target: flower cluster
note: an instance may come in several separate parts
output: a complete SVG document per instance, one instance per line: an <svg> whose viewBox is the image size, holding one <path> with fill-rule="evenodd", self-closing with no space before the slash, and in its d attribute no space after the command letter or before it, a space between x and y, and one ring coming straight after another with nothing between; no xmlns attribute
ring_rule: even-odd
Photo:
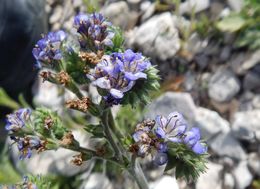
<svg viewBox="0 0 260 189"><path fill-rule="evenodd" d="M133 88L137 81L143 79L147 79L147 75L145 72L151 67L151 63L144 57L143 57L141 53L135 53L129 49L122 53L114 53L110 56L104 56L102 61L96 65L96 67L87 74L88 78L94 82L92 83L104 91L105 91L105 95L103 95L105 99L108 104L119 104L124 96L124 94Z"/></svg>
<svg viewBox="0 0 260 189"><path fill-rule="evenodd" d="M113 44L112 39L114 35L114 33L108 29L110 25L111 27L111 23L107 22L103 15L98 13L94 13L89 15L84 14L80 14L75 17L74 20L74 27L78 30L76 31L80 34L79 39L80 45L82 49L84 49L88 48L93 51L104 50L105 45L106 46L112 46Z"/></svg>
<svg viewBox="0 0 260 189"><path fill-rule="evenodd" d="M66 37L66 33L64 31L60 30L61 31L54 32L50 32L37 42L37 43L33 49L32 54L33 52L33 55L37 61L36 63L36 67L41 68L42 64L47 65L53 65L54 63L55 62L62 59L62 55L61 48L62 43Z"/></svg>
<svg viewBox="0 0 260 189"><path fill-rule="evenodd" d="M5 125L6 130L11 132L11 134L10 138L17 143L18 149L20 153L20 159L29 158L30 158L32 154L32 150L43 151L45 148L45 141L40 140L39 136L27 135L22 137L20 136L15 136L16 133L20 131L24 128L26 128L26 122L30 120L31 110L27 108L22 108L12 114L7 115L6 126Z"/></svg>
<svg viewBox="0 0 260 189"><path fill-rule="evenodd" d="M154 156L154 161L157 165L161 165L165 164L168 160L167 156L168 146L169 143L185 144L189 148L196 154L200 155L206 153L207 149L206 145L203 144L200 140L200 132L198 128L193 128L188 131L187 123L181 114L177 112L172 112L167 118L163 116L157 116L155 121L145 121L137 125L135 132L132 137L135 143L131 148L135 151L138 156L143 157L150 153Z"/></svg>
<svg viewBox="0 0 260 189"><path fill-rule="evenodd" d="M5 129L8 131L16 132L17 131L25 126L25 123L29 118L31 114L31 110L27 108L22 108L24 109L19 109L19 110L11 114L7 115L6 124Z"/></svg>

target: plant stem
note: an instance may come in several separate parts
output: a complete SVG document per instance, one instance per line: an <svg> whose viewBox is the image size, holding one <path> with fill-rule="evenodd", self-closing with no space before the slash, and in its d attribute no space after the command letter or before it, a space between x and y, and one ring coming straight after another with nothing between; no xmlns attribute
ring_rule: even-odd
<svg viewBox="0 0 260 189"><path fill-rule="evenodd" d="M103 115L101 117L102 124L104 131L105 134L113 149L115 153L115 157L121 162L123 162L122 155L121 151L120 150L113 137L109 127L108 120L109 110L105 110L103 113Z"/></svg>
<svg viewBox="0 0 260 189"><path fill-rule="evenodd" d="M147 181L142 170L138 161L136 161L136 156L134 155L132 155L131 161L131 165L128 170L130 174L131 174L138 185L140 189L149 189L149 186Z"/></svg>

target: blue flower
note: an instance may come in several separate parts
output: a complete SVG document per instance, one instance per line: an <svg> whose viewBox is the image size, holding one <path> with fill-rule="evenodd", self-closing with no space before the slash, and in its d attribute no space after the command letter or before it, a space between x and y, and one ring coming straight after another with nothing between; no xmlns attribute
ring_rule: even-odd
<svg viewBox="0 0 260 189"><path fill-rule="evenodd" d="M136 83L137 80L144 80L148 77L145 71L151 67L151 63L144 57L139 53L135 53L130 49L122 53L114 53L110 56L104 54L102 61L96 65L95 69L91 70L89 74L87 74L88 78L93 81L93 84L102 89L108 92L104 97L108 104L119 104L124 96L124 94L132 89Z"/></svg>
<svg viewBox="0 0 260 189"><path fill-rule="evenodd" d="M185 120L181 114L177 112L172 112L167 118L163 116L159 115L156 118L156 123L155 134L156 134L158 138L164 139L168 141L175 142L182 142L181 137L185 132L187 128L187 124Z"/></svg>
<svg viewBox="0 0 260 189"><path fill-rule="evenodd" d="M185 133L185 136L183 140L185 144L191 148L196 154L202 154L207 152L207 146L201 143L200 140L200 132L199 128L195 128L195 127L193 128L189 131Z"/></svg>
<svg viewBox="0 0 260 189"><path fill-rule="evenodd" d="M37 61L36 63L36 67L40 68L42 66L41 64L52 65L55 61L63 59L62 58L61 45L65 38L66 38L66 34L64 31L60 30L56 32L50 32L45 36L37 42L37 43L33 49L32 54L33 52L33 55Z"/></svg>
<svg viewBox="0 0 260 189"><path fill-rule="evenodd" d="M78 30L76 31L80 34L79 38L80 46L84 49L89 48L92 50L104 50L105 45L106 46L111 46L113 45L112 38L114 37L114 33L107 28L112 24L108 22L107 22L103 15L98 13L94 13L89 15L84 14L80 14L75 17L74 20L74 27Z"/></svg>
<svg viewBox="0 0 260 189"><path fill-rule="evenodd" d="M14 132L24 127L25 125L25 123L29 118L31 114L31 110L27 108L23 108L11 114L7 115L6 124L5 129L8 131L12 131Z"/></svg>
<svg viewBox="0 0 260 189"><path fill-rule="evenodd" d="M35 136L27 136L23 138L24 137L16 137L12 136L11 139L12 140L14 140L17 144L18 149L20 153L19 159L21 159L30 158L32 154L32 150L37 150L43 147L41 141L39 137Z"/></svg>

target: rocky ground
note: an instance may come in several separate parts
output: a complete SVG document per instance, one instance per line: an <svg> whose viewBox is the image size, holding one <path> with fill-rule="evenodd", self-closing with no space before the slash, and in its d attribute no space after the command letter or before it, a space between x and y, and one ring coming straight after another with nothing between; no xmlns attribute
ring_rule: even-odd
<svg viewBox="0 0 260 189"><path fill-rule="evenodd" d="M231 189L258 188L253 182L260 179L260 59L260 49L238 48L234 46L235 34L225 32L221 34L221 38L213 32L208 36L202 36L197 30L190 30L194 20L205 14L211 20L226 16L232 11L237 12L242 9L243 0L187 0L176 6L168 1L164 1L160 4L146 0L113 1L101 2L101 10L114 24L123 28L126 38L126 46L142 52L147 56L151 57L151 61L158 66L162 78L163 88L162 94L149 105L147 116L152 117L158 113L166 115L174 110L182 112L192 125L197 125L201 129L203 137L208 141L210 155L207 173L201 176L195 184L188 185L179 180L177 185L175 180L167 176L152 185L156 188L162 188ZM82 0L65 1L53 0L47 0L46 11L49 16L49 26L51 30L64 29L71 31L74 15L87 9ZM85 188L109 188L113 188L108 178L104 178L102 183L95 183L96 178L105 176L91 175L89 179L94 181L90 184L86 184ZM161 172L152 172L149 176L151 180L155 180ZM60 162L59 166L67 167ZM190 13L192 9L194 14ZM195 8L191 8L196 4Z"/></svg>

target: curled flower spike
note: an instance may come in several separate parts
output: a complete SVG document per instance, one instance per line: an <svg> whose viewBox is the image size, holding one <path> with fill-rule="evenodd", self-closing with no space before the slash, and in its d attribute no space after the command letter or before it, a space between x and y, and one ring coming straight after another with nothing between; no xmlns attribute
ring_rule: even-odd
<svg viewBox="0 0 260 189"><path fill-rule="evenodd" d="M74 19L74 26L77 30L77 31L80 35L79 39L80 45L82 49L86 49L89 48L96 51L100 50L104 50L105 45L106 46L112 46L113 44L112 39L114 35L115 34L108 29L108 27L112 24L108 22L107 22L103 15L98 13L95 13L91 14L81 14L77 15Z"/></svg>
<svg viewBox="0 0 260 189"><path fill-rule="evenodd" d="M104 98L109 105L119 104L124 96L124 94L132 89L138 80L145 80L147 77L146 70L151 67L151 63L144 57L139 53L135 53L130 49L122 53L114 53L110 56L104 56L102 61L96 65L95 69L91 70L89 74L87 74L88 78L93 81L93 84L107 92Z"/></svg>
<svg viewBox="0 0 260 189"><path fill-rule="evenodd" d="M36 63L36 67L41 68L42 64L48 65L52 65L55 61L63 59L62 58L61 45L65 38L66 38L66 34L64 31L60 30L56 32L51 32L49 33L37 42L37 43L33 49L32 54L33 52L33 55L37 61Z"/></svg>
<svg viewBox="0 0 260 189"><path fill-rule="evenodd" d="M36 136L27 136L23 138L24 137L18 137L10 136L11 140L13 140L17 143L18 149L20 153L20 154L19 158L21 159L30 158L33 150L42 151L45 149L45 142L40 140L40 138Z"/></svg>
<svg viewBox="0 0 260 189"><path fill-rule="evenodd" d="M27 108L23 108L11 114L7 115L7 117L5 129L8 131L13 131L13 132L17 131L25 126L25 120L26 122L29 118L31 114L31 110Z"/></svg>

